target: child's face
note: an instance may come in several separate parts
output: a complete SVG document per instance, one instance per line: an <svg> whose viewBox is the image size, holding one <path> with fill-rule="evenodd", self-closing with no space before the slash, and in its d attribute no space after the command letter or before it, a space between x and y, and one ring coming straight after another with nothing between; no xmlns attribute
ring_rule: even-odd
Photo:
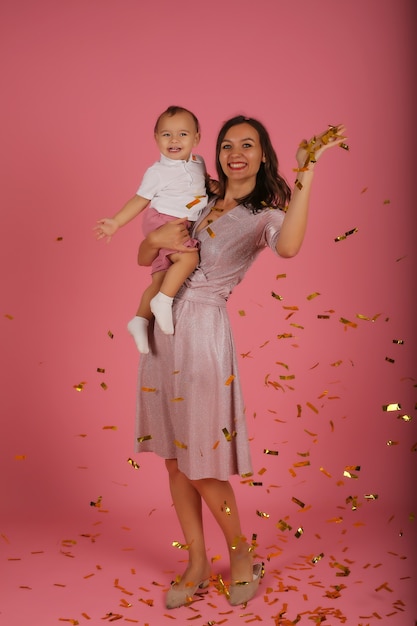
<svg viewBox="0 0 417 626"><path fill-rule="evenodd" d="M181 112L171 116L165 115L160 119L157 130L155 133L155 139L161 153L168 158L175 160L189 160L193 147L199 143L200 135L197 130L195 122L191 115L185 112Z"/></svg>

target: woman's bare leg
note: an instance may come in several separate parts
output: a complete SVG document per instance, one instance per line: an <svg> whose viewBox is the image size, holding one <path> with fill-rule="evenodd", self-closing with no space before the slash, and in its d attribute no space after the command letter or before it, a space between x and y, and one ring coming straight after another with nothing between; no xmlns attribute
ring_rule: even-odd
<svg viewBox="0 0 417 626"><path fill-rule="evenodd" d="M202 518L202 501L199 493L190 481L178 468L177 459L168 459L166 465L169 475L170 490L178 519L183 532L185 541L188 546L189 563L180 581L177 585L178 589L194 586L210 577L211 567L207 557Z"/></svg>
<svg viewBox="0 0 417 626"><path fill-rule="evenodd" d="M234 492L231 484L227 481L222 481L210 478L194 481L190 481L205 502L223 532L226 542L230 559L231 575L231 581L234 582L252 581L253 575L253 560L249 545L242 533L239 515Z"/></svg>

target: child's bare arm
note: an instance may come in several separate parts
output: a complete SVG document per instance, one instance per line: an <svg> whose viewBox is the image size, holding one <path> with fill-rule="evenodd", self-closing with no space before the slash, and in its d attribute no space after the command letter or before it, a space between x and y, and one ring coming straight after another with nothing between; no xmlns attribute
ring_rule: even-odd
<svg viewBox="0 0 417 626"><path fill-rule="evenodd" d="M95 229L97 241L106 237L109 242L112 236L116 233L118 229L128 223L143 211L149 203L149 200L139 195L134 195L122 208L122 209L111 218L102 218L97 221L97 225L93 228Z"/></svg>

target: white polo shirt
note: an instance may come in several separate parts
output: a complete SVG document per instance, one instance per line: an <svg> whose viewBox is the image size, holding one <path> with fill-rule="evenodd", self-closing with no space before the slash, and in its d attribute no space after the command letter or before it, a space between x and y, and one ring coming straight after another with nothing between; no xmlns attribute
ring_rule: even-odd
<svg viewBox="0 0 417 626"><path fill-rule="evenodd" d="M151 201L151 206L161 213L177 217L186 217L191 221L196 221L202 210L207 204L207 197L205 185L205 174L206 170L204 160L199 155L191 155L188 161L171 159L161 154L160 161L156 162L146 171L139 188L137 194Z"/></svg>

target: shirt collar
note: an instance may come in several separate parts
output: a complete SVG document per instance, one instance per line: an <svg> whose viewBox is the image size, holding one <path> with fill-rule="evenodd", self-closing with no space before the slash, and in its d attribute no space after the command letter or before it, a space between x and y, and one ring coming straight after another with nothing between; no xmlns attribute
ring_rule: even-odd
<svg viewBox="0 0 417 626"><path fill-rule="evenodd" d="M189 159L188 161L175 159L171 159L162 154L160 154L160 162L165 165L172 167L178 165L176 164L181 164L193 162L198 162L199 160L195 155L191 154Z"/></svg>

